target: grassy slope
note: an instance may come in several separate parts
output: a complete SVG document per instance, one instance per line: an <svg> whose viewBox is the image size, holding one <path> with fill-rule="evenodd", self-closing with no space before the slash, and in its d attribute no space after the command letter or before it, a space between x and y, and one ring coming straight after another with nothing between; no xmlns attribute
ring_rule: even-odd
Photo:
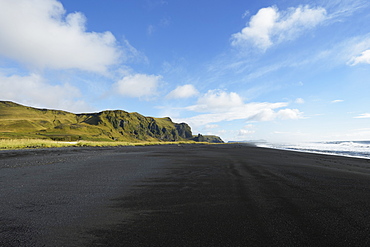
<svg viewBox="0 0 370 247"><path fill-rule="evenodd" d="M0 139L0 150L4 150L27 149L41 148L72 147L96 147L119 146L135 146L158 145L163 145L174 144L178 145L183 144L209 144L204 142L187 141L179 142L135 142L137 143L114 141L116 142L108 141L89 141L67 142L60 142L51 140L41 139Z"/></svg>
<svg viewBox="0 0 370 247"><path fill-rule="evenodd" d="M24 106L10 102L0 101L0 138L7 139L31 138L44 139L50 139L68 141L74 141L79 139L97 141L110 141L114 140L131 142L146 141L161 141L170 140L174 134L176 130L174 123L168 118L159 118L145 117L137 113L130 113L123 111L105 111L100 113L84 114L74 114L67 112L54 110L38 109ZM182 138L177 138L178 141L182 141Z"/></svg>
<svg viewBox="0 0 370 247"><path fill-rule="evenodd" d="M55 127L62 124L71 124L76 123L76 118L74 114L66 112L61 111L47 110L37 109L20 105L10 102L0 102L0 133L1 137L6 138L6 137L13 138L27 137L30 138L41 138L43 137L35 134L38 132L43 132L47 130Z"/></svg>

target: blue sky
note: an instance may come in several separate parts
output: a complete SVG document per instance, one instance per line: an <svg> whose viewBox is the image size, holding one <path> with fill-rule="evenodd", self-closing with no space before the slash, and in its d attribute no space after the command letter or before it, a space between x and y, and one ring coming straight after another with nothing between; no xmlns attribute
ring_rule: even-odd
<svg viewBox="0 0 370 247"><path fill-rule="evenodd" d="M365 0L290 1L192 0L78 0L0 0L0 100L8 100L36 107L60 109L76 113L101 111L108 109L119 109L156 117L170 116L175 122L186 122L192 127L193 133L217 134L227 141L264 139L273 142L289 142L335 140L370 140L370 3Z"/></svg>

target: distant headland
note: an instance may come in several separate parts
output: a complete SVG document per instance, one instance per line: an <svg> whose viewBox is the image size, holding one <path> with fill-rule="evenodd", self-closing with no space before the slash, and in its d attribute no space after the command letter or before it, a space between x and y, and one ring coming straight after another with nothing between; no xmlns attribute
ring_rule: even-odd
<svg viewBox="0 0 370 247"><path fill-rule="evenodd" d="M169 117L161 118L147 117L135 112L131 113L121 110L108 110L96 113L75 114L60 110L41 109L30 107L7 101L0 101L0 139L22 139L27 138L34 139L47 139L59 141L76 141L80 140L97 141L117 141L138 142L142 141L149 142L167 141L165 142L190 141L216 143L224 143L220 137L211 135L193 135L190 126L185 123L174 123Z"/></svg>

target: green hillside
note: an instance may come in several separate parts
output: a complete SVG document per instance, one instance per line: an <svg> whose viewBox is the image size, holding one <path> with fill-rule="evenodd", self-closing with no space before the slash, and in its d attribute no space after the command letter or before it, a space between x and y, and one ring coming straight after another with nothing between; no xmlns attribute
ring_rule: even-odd
<svg viewBox="0 0 370 247"><path fill-rule="evenodd" d="M40 139L49 139L61 141L92 140L90 141L126 141L130 142L151 141L182 141L194 139L190 126L185 123L173 123L170 118L160 118L146 117L138 113L129 113L121 110L109 111L103 111L98 113L76 114L57 110L39 109L25 106L7 101L0 101L0 138L5 139L35 138Z"/></svg>

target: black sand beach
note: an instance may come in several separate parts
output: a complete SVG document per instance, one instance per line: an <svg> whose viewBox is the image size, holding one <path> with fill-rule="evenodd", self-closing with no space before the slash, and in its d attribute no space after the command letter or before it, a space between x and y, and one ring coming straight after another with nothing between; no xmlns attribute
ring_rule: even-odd
<svg viewBox="0 0 370 247"><path fill-rule="evenodd" d="M0 246L370 246L370 160L275 150L236 144L218 145L179 145L103 148L77 148L0 151Z"/></svg>

